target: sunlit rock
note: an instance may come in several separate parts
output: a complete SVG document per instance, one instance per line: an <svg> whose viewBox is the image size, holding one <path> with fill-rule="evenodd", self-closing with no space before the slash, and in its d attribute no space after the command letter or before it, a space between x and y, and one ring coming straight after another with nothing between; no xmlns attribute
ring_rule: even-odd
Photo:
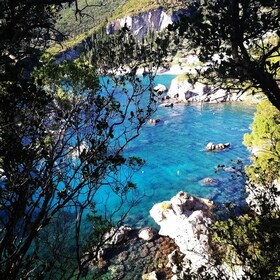
<svg viewBox="0 0 280 280"><path fill-rule="evenodd" d="M157 276L156 272L154 271L143 275L142 276L142 280L157 280L158 279Z"/></svg>
<svg viewBox="0 0 280 280"><path fill-rule="evenodd" d="M181 252L186 256L184 258L192 262L191 268L196 272L200 267L208 265L211 249L209 243L209 232L208 227L211 222L211 209L215 206L212 202L191 196L186 193L181 191L169 201L163 201L165 202L155 204L150 211L151 216L160 227L159 235L162 235L171 237L179 247Z"/></svg>
<svg viewBox="0 0 280 280"><path fill-rule="evenodd" d="M113 228L104 235L104 240L105 240L107 244L118 244L124 240L128 235L128 234L132 229L132 228L124 226L122 226L118 228Z"/></svg>
<svg viewBox="0 0 280 280"><path fill-rule="evenodd" d="M158 84L158 85L154 87L154 91L158 92L159 93L163 93L167 91L167 90L166 86L162 84Z"/></svg>
<svg viewBox="0 0 280 280"><path fill-rule="evenodd" d="M155 230L150 227L146 227L141 229L140 229L138 233L138 237L146 241L149 241L153 239L156 235L156 234Z"/></svg>
<svg viewBox="0 0 280 280"><path fill-rule="evenodd" d="M230 143L225 143L215 144L211 142L209 142L206 146L206 151L209 151L222 150L230 147Z"/></svg>

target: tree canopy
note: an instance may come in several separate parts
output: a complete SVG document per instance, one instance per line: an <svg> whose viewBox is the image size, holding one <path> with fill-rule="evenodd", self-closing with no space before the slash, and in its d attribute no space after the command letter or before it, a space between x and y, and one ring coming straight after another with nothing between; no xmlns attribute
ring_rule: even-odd
<svg viewBox="0 0 280 280"><path fill-rule="evenodd" d="M74 61L64 61L59 64L49 55L42 55L52 40L56 41L59 34L54 27L57 13L63 3L73 1L44 0L46 1L1 1L1 49L0 60L1 68L0 91L0 240L0 279L34 278L65 279L78 278L87 271L88 264L96 259L100 246L105 243L104 232L119 224L138 198L132 196L126 209L122 210L122 206L128 200L127 193L136 188L131 179L132 174L142 166L143 160L134 157L124 158L123 152L128 143L138 136L141 128L155 110L158 97L153 88L153 73L146 74L145 83L133 72L125 71L124 65L132 66L135 72L140 63L136 63L142 49L136 43L127 29L120 30L117 34L111 36L106 45L101 42L96 56L92 53L93 65L84 57ZM94 197L102 187L119 198L117 207L109 212L106 198L102 207L106 213L96 212ZM155 68L161 61L146 59L145 64ZM150 45L143 49L155 55L157 46ZM79 6L74 6L78 14L84 12ZM104 67L105 72L96 72ZM33 71L35 64L37 69ZM119 218L115 219L117 213Z"/></svg>
<svg viewBox="0 0 280 280"><path fill-rule="evenodd" d="M234 270L234 266L242 265L244 273L249 279L271 279L279 277L279 251L280 238L279 229L279 187L278 187L280 175L279 170L279 151L280 113L268 100L264 100L257 106L257 110L252 125L252 133L244 135L244 143L252 152L252 164L246 167L247 183L246 189L249 194L247 200L249 208L248 213L244 213L239 217L233 217L225 221L220 221L215 223L212 228L213 232L213 239L217 246L223 253L223 258Z"/></svg>
<svg viewBox="0 0 280 280"><path fill-rule="evenodd" d="M251 180L258 184L272 184L276 180L280 178L280 114L278 110L268 101L262 101L257 107L257 112L254 118L252 126L252 130L251 134L245 134L244 139L244 144L249 148L250 148L253 154L253 162L252 166L247 166L247 174Z"/></svg>
<svg viewBox="0 0 280 280"><path fill-rule="evenodd" d="M81 7L78 0L6 1L0 3L1 12L0 41L0 185L0 279L34 278L65 279L79 278L87 272L88 264L96 259L100 246L106 242L104 238L105 232L114 225L113 216L121 209L129 191L136 187L131 180L131 172L139 169L144 162L134 157L125 158L123 152L128 143L138 136L143 125L155 110L158 97L153 89L153 73L145 73L145 84L136 74L139 66L151 69L158 66L166 54L166 48L169 39L167 35L150 42L137 43L126 27L109 38L96 34L92 51L88 56L75 61L65 61L58 65L51 56L41 56L52 41L59 42L62 35L55 27L58 13L64 5L74 3L75 15L83 15L87 6ZM274 105L279 109L279 35L277 28L279 22L278 3L274 1L211 0L192 3L190 16L182 18L175 28L197 48L201 62L210 62L216 53L220 58L211 63L203 74L218 82L227 80L227 87L236 88L236 80L240 81L242 89L252 87L262 89ZM106 213L105 219L96 212L94 197L104 186L119 197L120 204L111 214ZM246 236L248 227L252 224L246 219L223 236L227 238L245 226L242 236ZM251 256L251 243L246 240L236 248L247 249L244 260ZM261 230L269 219L260 222L255 218L253 229ZM269 129L268 133L274 135L274 122L260 120ZM279 236L272 235L268 240L268 249ZM274 117L274 108L269 114L273 113L273 121L279 125L278 117ZM270 166L272 158L267 156L266 166ZM277 260L278 255L273 252L271 260ZM261 255L264 267L268 261ZM87 218L91 222L89 227L85 222ZM278 139L275 144L278 155ZM273 231L276 223L267 231ZM118 176L123 170L125 176ZM121 219L127 214L124 210ZM38 70L32 71L36 64ZM214 70L219 75L212 75Z"/></svg>
<svg viewBox="0 0 280 280"><path fill-rule="evenodd" d="M279 13L279 1L229 0L212 0L208 1L200 0L187 5L188 11L187 15L182 15L180 21L171 27L170 30L178 29L180 36L186 38L190 44L191 48L195 49L200 60L208 65L199 73L211 81L211 82L232 90L236 88L247 90L251 88L253 93L258 89L264 92L271 102L276 108L280 109L279 69L280 67Z"/></svg>

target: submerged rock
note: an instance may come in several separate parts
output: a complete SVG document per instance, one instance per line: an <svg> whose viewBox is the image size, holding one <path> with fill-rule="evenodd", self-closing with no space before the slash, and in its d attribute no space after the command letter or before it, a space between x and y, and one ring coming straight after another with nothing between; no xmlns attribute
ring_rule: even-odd
<svg viewBox="0 0 280 280"><path fill-rule="evenodd" d="M220 183L218 179L207 177L199 181L200 184L204 186L216 186L220 184L218 183Z"/></svg>

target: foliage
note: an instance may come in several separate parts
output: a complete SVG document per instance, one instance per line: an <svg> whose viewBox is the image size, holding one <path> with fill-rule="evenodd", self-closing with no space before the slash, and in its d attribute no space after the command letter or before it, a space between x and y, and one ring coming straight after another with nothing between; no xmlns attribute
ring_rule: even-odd
<svg viewBox="0 0 280 280"><path fill-rule="evenodd" d="M93 36L96 32L99 33L109 22L119 18L134 14L141 11L149 10L153 8L157 8L159 4L155 4L154 1L147 0L145 3L137 1L130 1L126 0L118 1L106 0L104 1L94 0L88 1L79 1L82 7L86 6L87 7L83 12L83 16L82 20L78 21L76 15L72 12L73 6L65 7L60 13L60 17L56 24L57 29L64 34L67 34L67 40L63 41L62 45L58 44L49 49L49 52L54 54L61 51L65 48L67 49L79 45L84 40Z"/></svg>
<svg viewBox="0 0 280 280"><path fill-rule="evenodd" d="M179 35L190 42L190 48L195 49L200 60L207 65L206 67L197 69L198 74L208 78L211 83L233 90L246 90L252 87L262 90L267 96L274 106L280 109L280 100L279 87L277 82L279 79L279 41L279 32L278 28L279 22L279 3L276 1L230 0L212 0L210 1L195 1L187 5L188 11L188 15L182 16L180 21L169 28L171 30L179 30Z"/></svg>
<svg viewBox="0 0 280 280"><path fill-rule="evenodd" d="M127 16L134 16L154 9L161 8L168 11L183 7L182 0L170 0L166 1L160 0L155 1L147 0L143 1L127 0L118 1L106 0L101 2L97 0L87 1L86 9L82 9L83 20L77 23L76 17L72 12L73 6L65 7L61 12L56 25L57 29L64 34L68 35L66 40L55 45L48 49L49 53L56 54L66 49L74 48L82 44L82 42L86 41L90 38L96 36L96 33L102 33L109 23L117 19L123 18ZM85 1L79 1L82 7Z"/></svg>
<svg viewBox="0 0 280 280"><path fill-rule="evenodd" d="M0 81L14 81L20 79L25 79L30 73L33 67L38 63L38 59L42 50L44 50L53 42L57 43L63 39L65 35L58 30L55 25L59 11L67 4L70 6L71 2L74 6L76 16L79 18L83 16L83 12L89 5L81 6L77 0L45 0L41 1L17 0L0 1L0 22L1 20L0 31L1 36L0 47L1 51L0 56ZM92 6L97 6L92 3Z"/></svg>
<svg viewBox="0 0 280 280"><path fill-rule="evenodd" d="M278 2L274 1L253 1L249 0L243 1L236 0L226 1L210 0L212 1L196 1L188 6L189 16L182 16L180 22L169 28L171 30L177 30L180 36L189 41L191 49L195 49L200 61L204 62L207 67L197 69L198 77L206 78L212 83L231 90L246 90L252 87L252 94L255 89L261 89L275 107L267 101L260 104L252 128L252 134L245 136L245 144L252 148L259 148L253 159L253 165L246 168L250 190L260 186L264 188L255 195L255 200L261 207L261 216L253 212L239 217L217 222L212 227L215 243L225 256L222 260L226 260L231 266L241 265L244 272L244 278L255 279L271 279L279 276L279 246L280 242L279 227L279 209L275 203L275 179L279 179L279 111L280 107L279 74L279 34L278 27L279 23ZM268 187L270 195L263 195Z"/></svg>
<svg viewBox="0 0 280 280"><path fill-rule="evenodd" d="M161 1L145 0L141 1L133 0L129 0L131 1L126 1L126 2L121 8L117 10L115 16L114 14L114 18L120 18L124 17L128 15L134 15L142 13L159 7L161 5L159 5Z"/></svg>
<svg viewBox="0 0 280 280"><path fill-rule="evenodd" d="M0 275L1 279L35 278L66 279L80 278L97 255L98 248L105 242L102 237L106 228L113 226L117 213L120 223L126 217L127 211L137 203L139 197L127 196L128 192L135 189L135 185L132 181L133 172L140 169L144 161L134 157L125 159L123 152L128 143L138 136L141 128L156 108L157 97L153 90L153 74L146 75L144 88L140 78L135 76L135 72L127 72L120 76L115 72L102 72L103 76L99 77L96 70L102 69L105 64L104 71L132 62L135 70L139 65L138 59L140 47L126 42L133 40L127 30L123 30L114 38L98 45L103 56L93 60L94 65L82 58L75 61L67 61L57 64L54 58L46 55L38 62L38 57L45 49L50 39L56 40L57 33L53 28L56 14L60 8L55 5L63 2L54 0L37 3L28 1L6 1L2 4L6 20L1 26L2 42L1 63L6 66L1 67L0 102L0 166L1 172L0 207L0 252L1 264ZM98 209L104 209L103 216L96 212L94 199L97 192L104 189L118 197L116 208L109 212L106 198L103 205ZM8 37L9 31L18 28L18 39ZM151 67L159 65L160 60L146 61ZM29 74L35 64L39 65L31 78ZM27 55L32 63L27 65L22 63ZM18 19L22 12L26 12L25 20ZM151 45L148 49L156 56L155 50ZM94 242L83 235L96 237ZM128 202L128 208L122 210L122 206ZM6 59L10 59L8 66L4 63ZM76 12L81 15L81 9L77 8Z"/></svg>
<svg viewBox="0 0 280 280"><path fill-rule="evenodd" d="M95 194L100 188L108 186L121 197L121 206L124 202L124 195L136 186L130 182L131 171L119 176L120 170L127 166L128 170L138 170L143 164L138 158L125 159L122 155L125 146L139 134L139 130L155 109L155 96L142 104L143 90L139 81L130 80L131 85L135 81L135 86L130 91L121 90L118 96L126 98L118 100L115 90L120 89L119 84L114 84L111 90L102 91L93 67L81 60L56 64L50 59L44 66L36 71L34 84L13 83L3 85L1 93L1 166L3 181L1 187L1 237L2 279L11 279L19 275L26 278L31 272L34 277L45 273L40 265L37 270L33 265L40 247L41 233L63 209L68 209L76 214L72 216L76 224L74 232L69 230L68 234L74 233L76 265L67 275L75 273L79 267L78 276L87 262L82 262L81 239L80 230L83 224L85 214L92 202ZM122 86L126 83L123 79Z"/></svg>
<svg viewBox="0 0 280 280"><path fill-rule="evenodd" d="M252 133L244 135L244 142L253 152L252 165L246 167L247 183L247 190L251 199L249 203L250 209L248 213L238 217L234 217L224 221L219 221L212 225L213 242L220 252L218 256L219 261L225 261L232 270L242 266L244 279L273 279L279 276L280 259L279 252L280 237L279 228L279 204L277 204L277 196L279 200L279 193L275 185L279 176L279 145L280 127L279 110L274 107L267 99L258 105L257 110L252 126Z"/></svg>
<svg viewBox="0 0 280 280"><path fill-rule="evenodd" d="M102 23L105 25L108 18L111 18L115 11L121 7L127 0L116 1L110 0L106 0L102 1L98 0L89 0L87 1L83 0L78 2L81 7L88 6L83 12L83 18L78 21L74 12L73 14L73 10L76 7L73 5L69 7L65 6L63 10L61 10L59 19L57 20L56 27L61 32L69 37L70 37L72 41L74 36L80 35L83 33L91 33L88 31Z"/></svg>
<svg viewBox="0 0 280 280"><path fill-rule="evenodd" d="M125 25L124 27L108 37L104 28L94 35L92 39L92 49L85 55L91 64L99 66L98 70L102 77L103 76L108 75L115 79L115 73L121 74L120 80L130 79L142 83L137 75L137 71L140 67L144 69L143 80L147 79L148 77L153 78L152 77L159 66L165 64L165 58L167 55L167 48L170 41L169 34L164 33L159 36L147 39L143 38L141 42L138 41ZM152 90L151 89L152 84L148 83L146 89ZM112 63L108 64L108 59Z"/></svg>
<svg viewBox="0 0 280 280"><path fill-rule="evenodd" d="M280 242L279 223L279 217L275 216L271 217L265 217L246 214L237 218L217 222L212 226L213 234L213 242L216 243L219 249L224 252L224 260L233 271L240 266L242 266L244 273L244 277L251 279L272 279L277 277L280 265L279 246Z"/></svg>
<svg viewBox="0 0 280 280"><path fill-rule="evenodd" d="M247 167L246 171L251 181L258 184L269 183L271 184L274 180L280 179L280 112L268 101L263 101L258 105L257 110L252 126L252 130L251 134L245 134L244 139L244 144L253 151L253 156L252 158L253 162L252 166Z"/></svg>
<svg viewBox="0 0 280 280"><path fill-rule="evenodd" d="M158 0L155 1L151 0L144 0L140 1L132 0L123 0L119 1L107 0L99 1L101 0L80 0L78 4L82 7L88 7L83 10L83 20L77 21L76 17L73 11L74 6L65 6L63 10L61 10L59 19L56 24L57 29L64 34L66 34L73 38L73 37L81 34L82 33L90 33L89 31L102 23L103 27L109 22L119 18L136 15L154 9L162 7L165 9L169 9L170 7L177 8L180 3L182 7L182 1L166 0L168 1Z"/></svg>

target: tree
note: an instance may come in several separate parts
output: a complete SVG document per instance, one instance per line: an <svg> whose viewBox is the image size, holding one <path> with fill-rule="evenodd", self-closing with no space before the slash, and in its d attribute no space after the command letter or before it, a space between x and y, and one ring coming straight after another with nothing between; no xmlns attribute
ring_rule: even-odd
<svg viewBox="0 0 280 280"><path fill-rule="evenodd" d="M252 130L251 134L245 134L244 139L244 144L253 151L252 161L252 165L246 167L247 183L247 190L250 199L246 198L250 207L248 212L238 217L233 217L225 221L220 221L215 223L212 228L213 232L213 239L224 254L223 260L233 267L236 265L241 265L244 271L244 275L250 279L271 279L279 277L280 258L279 253L280 236L279 231L279 187L275 186L279 183L279 152L280 112L268 100L264 100L258 105L252 126Z"/></svg>
<svg viewBox="0 0 280 280"><path fill-rule="evenodd" d="M246 190L249 195L247 198L248 206L248 210L238 217L234 216L226 220L215 222L212 226L213 242L220 253L217 257L217 261L225 262L233 271L242 267L244 279L273 279L279 277L280 258L279 253L280 236L279 231L279 187L276 186L279 184L279 135L280 123L279 119L280 115L279 110L272 105L268 100L264 100L257 106L257 110L252 125L252 133L244 135L244 144L253 152L252 159L252 165L246 167Z"/></svg>
<svg viewBox="0 0 280 280"><path fill-rule="evenodd" d="M113 225L112 215L119 212L119 208L113 209L112 214L105 217L105 228L103 217L96 213L94 197L101 187L108 188L120 198L120 208L127 196L127 192L136 187L131 181L132 171L140 168L143 163L139 158L124 158L123 152L128 143L138 136L141 128L156 108L157 96L153 90L153 74L147 74L144 86L141 79L135 75L139 62L141 48L135 43L127 30L122 30L106 42L113 42L101 48L104 56L96 55L93 66L83 59L73 62L66 61L59 65L47 55L38 62L39 56L56 33L53 24L58 7L63 1L43 1L1 1L3 24L0 29L2 37L1 43L0 126L0 167L1 173L0 206L0 279L32 278L37 279L47 278L70 279L81 277L88 263L96 257L98 249L104 242L104 231ZM100 237L86 246L83 242L82 230L85 226L85 219L88 214L93 224L88 233L100 232ZM96 71L105 65L106 61L106 71L129 65L133 71L123 71L122 75L116 75L115 71L103 72L109 76L99 78ZM24 62L26 58L31 62L40 66L31 77L28 67ZM159 65L160 60L153 61L146 59L145 63L151 67ZM157 50L150 46L147 50L156 56ZM77 13L81 11L76 7ZM121 218L125 217L125 211Z"/></svg>
<svg viewBox="0 0 280 280"><path fill-rule="evenodd" d="M170 26L168 30L178 32L177 45L182 37L188 41L188 48L195 50L200 60L205 66L201 69L197 69L198 75L194 78L206 80L210 83L229 90L244 91L249 90L253 93L259 89L270 99L260 104L252 126L252 134L245 136L245 143L250 148L259 151L253 156L252 166L246 167L247 179L247 189L254 193L254 199L251 204L252 208L248 209L248 213L244 213L240 216L217 222L212 225L212 234L215 247L223 256L217 255L217 263L226 262L229 266L242 265L244 279L270 279L279 277L279 206L276 202L276 197L280 195L275 186L279 177L279 113L280 105L279 72L280 43L279 36L279 2L273 1L229 0L231 1L215 0L205 1L201 0L186 4L188 14L180 16L180 21ZM216 279L226 279L230 278L225 270ZM194 279L199 279L199 275L192 275ZM215 279L214 275L210 275L210 279ZM254 191L260 189L259 193Z"/></svg>
<svg viewBox="0 0 280 280"><path fill-rule="evenodd" d="M257 111L253 121L251 134L244 134L244 144L249 148L250 148L253 154L252 161L253 159L253 164L247 167L247 174L254 183L259 184L272 184L276 180L280 178L280 112L267 100L261 102L257 107Z"/></svg>
<svg viewBox="0 0 280 280"><path fill-rule="evenodd" d="M264 93L275 107L280 109L279 70L280 45L279 34L279 2L273 0L269 1L237 0L216 0L206 1L202 0L193 2L187 5L189 14L188 16L181 16L181 20L173 26L170 26L170 30L178 29L180 36L186 38L191 45L189 46L196 50L200 61L205 62L208 66L198 73L207 78L211 83L218 84L222 87L234 90L237 88L244 91L252 88L252 92L259 88Z"/></svg>
<svg viewBox="0 0 280 280"><path fill-rule="evenodd" d="M243 279L273 279L279 277L279 269L280 265L279 258L279 244L280 237L278 229L279 227L279 217L269 215L261 216L249 214L245 214L241 216L232 218L225 221L221 221L217 222L212 225L213 237L213 241L216 245L218 249L217 251L223 252L222 261L226 263L235 274L241 267L243 271ZM222 273L225 277L228 274L224 272ZM224 279L231 279L229 276Z"/></svg>
<svg viewBox="0 0 280 280"><path fill-rule="evenodd" d="M37 64L41 52L52 43L57 43L60 37L65 38L65 36L54 27L58 16L58 13L66 4L74 6L74 11L76 18L84 15L89 7L99 6L103 3L90 4L89 6L86 1L82 7L78 0L45 0L41 1L29 0L5 0L0 2L0 33L1 37L0 46L0 81L15 81L24 78L31 72L33 67Z"/></svg>

